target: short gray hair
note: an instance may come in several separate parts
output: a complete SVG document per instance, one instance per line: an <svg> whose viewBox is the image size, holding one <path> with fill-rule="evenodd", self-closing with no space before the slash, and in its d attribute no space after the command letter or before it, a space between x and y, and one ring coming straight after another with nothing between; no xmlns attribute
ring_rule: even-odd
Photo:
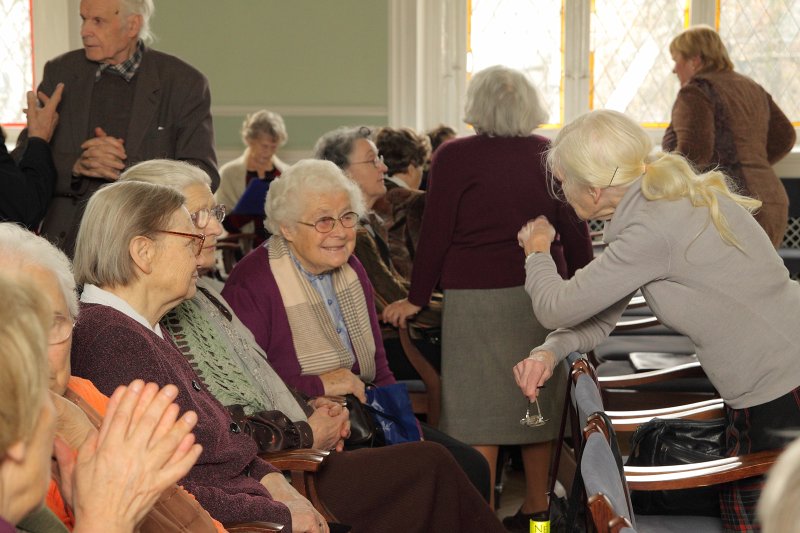
<svg viewBox="0 0 800 533"><path fill-rule="evenodd" d="M40 267L52 273L56 278L67 305L70 315L73 320L77 317L79 308L75 282L70 261L62 251L44 238L33 233L14 223L5 222L0 224L0 264L4 265L2 270L7 270L8 265L17 265L21 268L33 265Z"/></svg>
<svg viewBox="0 0 800 533"><path fill-rule="evenodd" d="M121 8L121 16L137 15L141 16L142 22L139 33L138 38L147 44L152 43L155 37L150 28L150 20L154 12L154 7L153 0L119 0L119 4Z"/></svg>
<svg viewBox="0 0 800 533"><path fill-rule="evenodd" d="M268 191L265 206L266 217L265 222L268 230L274 234L280 234L281 225L295 227L305 210L305 199L311 194L333 194L343 192L347 193L352 210L362 216L366 211L361 190L355 183L344 175L343 171L330 161L306 159L298 162L290 167L277 179L272 182Z"/></svg>
<svg viewBox="0 0 800 533"><path fill-rule="evenodd" d="M528 78L521 71L498 65L482 70L474 75L467 89L464 121L473 126L477 133L500 137L521 137L530 135L534 130L547 121L548 115L538 91Z"/></svg>
<svg viewBox="0 0 800 533"><path fill-rule="evenodd" d="M134 282L135 272L129 250L129 244L136 236L151 236L159 230L166 229L174 213L184 205L184 196L169 186L132 181L122 181L103 186L89 200L77 235L74 260L75 279L80 284L89 283L100 286L122 287Z"/></svg>
<svg viewBox="0 0 800 533"><path fill-rule="evenodd" d="M283 146L288 140L288 135L284 121L281 115L265 109L262 109L254 113L247 115L243 123L241 132L243 141L252 140L256 139L260 135L265 135L274 138L279 146Z"/></svg>
<svg viewBox="0 0 800 533"><path fill-rule="evenodd" d="M332 162L341 169L346 169L349 165L349 157L353 150L353 146L358 139L372 139L372 130L364 125L358 127L341 127L326 133L317 141L314 148L315 158Z"/></svg>
<svg viewBox="0 0 800 533"><path fill-rule="evenodd" d="M134 181L165 185L181 191L192 185L204 185L211 186L211 180L207 173L201 168L183 161L160 159L154 159L139 163L129 168L121 174L118 181Z"/></svg>

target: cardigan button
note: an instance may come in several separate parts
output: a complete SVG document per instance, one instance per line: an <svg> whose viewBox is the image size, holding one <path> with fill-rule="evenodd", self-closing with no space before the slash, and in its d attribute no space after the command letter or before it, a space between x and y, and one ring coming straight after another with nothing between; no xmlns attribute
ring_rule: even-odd
<svg viewBox="0 0 800 533"><path fill-rule="evenodd" d="M239 426L236 422L231 422L230 427L231 432L235 434L237 434L241 432L241 430Z"/></svg>
<svg viewBox="0 0 800 533"><path fill-rule="evenodd" d="M201 386L194 380L192 380L192 387L197 391L201 391Z"/></svg>

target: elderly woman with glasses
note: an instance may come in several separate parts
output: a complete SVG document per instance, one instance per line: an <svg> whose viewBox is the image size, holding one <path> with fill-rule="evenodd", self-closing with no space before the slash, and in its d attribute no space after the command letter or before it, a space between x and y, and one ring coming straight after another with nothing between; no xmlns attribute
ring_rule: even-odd
<svg viewBox="0 0 800 533"><path fill-rule="evenodd" d="M348 411L327 398L302 399L290 390L269 364L267 356L208 278L201 275L197 283L197 292L165 315L160 322L162 330L169 332L184 356L193 366L209 391L226 407L241 406L246 415L269 411L290 421L283 428L274 449L316 448L332 451L317 476L317 487L321 499L339 520L352 526L354 531L496 531L502 527L446 450L434 443L422 442L354 451L343 451L343 440L349 433ZM123 179L165 184L183 193L188 209L207 239L217 237L222 231L219 218L205 214L217 212L207 176L201 171L176 173L153 168L159 162L151 161L137 165L126 172ZM199 259L200 274L208 273L215 265L213 250L204 250ZM395 498L405 487L414 485L411 497ZM330 229L331 221L317 222L321 230ZM289 170L285 179L292 179L293 171ZM350 225L349 217L344 217L345 224ZM390 475L377 474L391 471Z"/></svg>
<svg viewBox="0 0 800 533"><path fill-rule="evenodd" d="M264 246L255 250L238 263L229 276L222 293L243 323L250 329L274 368L287 384L310 396L353 394L365 402L365 384L386 385L396 382L388 365L374 303L372 287L364 269L353 253L356 246L356 224L365 211L363 187L359 187L331 162L307 160L294 165L270 189L266 202L267 224L273 235ZM489 499L488 467L482 457L469 447L423 423L424 438L444 445L454 456L478 490ZM378 170L382 164L374 150L366 155L363 166ZM375 193L383 186L382 182L374 181ZM375 148L370 142L360 146Z"/></svg>
<svg viewBox="0 0 800 533"><path fill-rule="evenodd" d="M81 298L81 318L75 327L72 355L73 370L76 375L89 379L106 395L120 384L137 377L163 385L170 383L177 387L176 401L181 408L196 411L199 421L194 436L204 448L196 464L180 482L220 522L268 521L286 525L288 531L328 532L328 525L312 505L289 485L282 473L258 457L256 444L233 420L225 408L208 391L191 365L161 328L159 322L165 313L194 293L201 256L213 246L216 237L198 232L186 207L184 196L170 187L123 180L100 189L89 202L78 234L74 265L76 281L84 286ZM196 168L180 162L162 162L162 170L191 172ZM198 213L195 218L200 225L211 217L211 205L208 215Z"/></svg>
<svg viewBox="0 0 800 533"><path fill-rule="evenodd" d="M382 316L393 324L404 326L406 320L427 306L435 286L444 289L444 309L442 339L442 429L479 449L494 468L499 445L521 445L527 493L518 515L504 521L512 531L528 531L528 516L547 508L547 472L552 444L558 432L558 423L535 428L521 426L519 421L526 405L509 372L521 350L543 340L548 331L534 317L524 286L523 256L515 237L520 225L542 214L551 218L560 238L551 251L560 275L569 277L593 258L586 222L579 221L570 207L556 200L550 193L543 157L549 147L548 139L532 133L548 118L537 90L522 72L496 65L474 75L467 90L465 121L473 125L477 135L448 141L434 153L430 171L430 182L408 298L389 305ZM544 414L553 419L561 412L566 380L556 379L539 401ZM474 393L479 390L491 391L490 395Z"/></svg>

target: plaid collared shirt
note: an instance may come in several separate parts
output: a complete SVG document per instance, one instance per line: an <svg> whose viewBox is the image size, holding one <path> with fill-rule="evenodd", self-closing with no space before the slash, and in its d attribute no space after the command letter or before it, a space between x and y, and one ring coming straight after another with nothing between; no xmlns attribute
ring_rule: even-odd
<svg viewBox="0 0 800 533"><path fill-rule="evenodd" d="M129 83L136 73L140 65L143 56L144 46L142 41L138 41L137 44L136 49L129 59L117 65L112 65L104 63L100 64L95 75L95 82L100 80L103 72L107 70L122 77Z"/></svg>

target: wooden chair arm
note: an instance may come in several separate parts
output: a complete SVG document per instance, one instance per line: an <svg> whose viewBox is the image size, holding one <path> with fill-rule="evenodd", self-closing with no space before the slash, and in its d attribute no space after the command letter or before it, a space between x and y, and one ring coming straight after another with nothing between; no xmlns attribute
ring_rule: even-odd
<svg viewBox="0 0 800 533"><path fill-rule="evenodd" d="M655 383L682 378L699 377L705 377L705 374L699 362L693 362L664 369L619 376L608 376L598 377L598 382L601 388L605 389L610 388L621 388L637 386L651 383Z"/></svg>
<svg viewBox="0 0 800 533"><path fill-rule="evenodd" d="M719 403L700 407L683 411L677 411L669 414L665 414L658 416L660 418L675 418L695 420L707 420L724 417L725 413L721 400ZM612 425L617 432L633 432L641 425L657 417L655 415L646 415L640 417L618 418L611 418ZM631 414L636 411L630 411Z"/></svg>
<svg viewBox="0 0 800 533"><path fill-rule="evenodd" d="M759 452L715 461L672 467L625 467L626 480L630 489L647 491L654 490L672 490L688 488L701 487L734 481L764 474L770 469L780 454L780 450ZM664 469L672 469L665 473Z"/></svg>
<svg viewBox="0 0 800 533"><path fill-rule="evenodd" d="M426 388L426 393L428 398L427 421L432 427L437 427L440 417L441 395L441 377L437 371L433 366L422 354L411 339L407 328L399 328L399 335L400 342L405 354L409 361L420 376Z"/></svg>
<svg viewBox="0 0 800 533"><path fill-rule="evenodd" d="M269 522L259 521L257 522L245 522L229 524L224 524L225 529L230 533L248 533L271 532L279 532L283 530L284 526L280 524Z"/></svg>
<svg viewBox="0 0 800 533"><path fill-rule="evenodd" d="M296 449L292 450L284 450L277 452L271 452L259 454L259 457L268 462L280 470L287 471L298 470L304 472L317 472L330 452L316 449Z"/></svg>
<svg viewBox="0 0 800 533"><path fill-rule="evenodd" d="M632 331L643 329L649 327L660 325L660 320L654 316L646 316L648 317L643 317L619 320L616 324L613 331L614 333Z"/></svg>
<svg viewBox="0 0 800 533"><path fill-rule="evenodd" d="M317 479L318 472L331 452L315 449L296 449L258 454L261 458L267 461L280 470L289 473L291 484L302 496L309 500L318 512L329 522L339 522L322 500L318 492Z"/></svg>

